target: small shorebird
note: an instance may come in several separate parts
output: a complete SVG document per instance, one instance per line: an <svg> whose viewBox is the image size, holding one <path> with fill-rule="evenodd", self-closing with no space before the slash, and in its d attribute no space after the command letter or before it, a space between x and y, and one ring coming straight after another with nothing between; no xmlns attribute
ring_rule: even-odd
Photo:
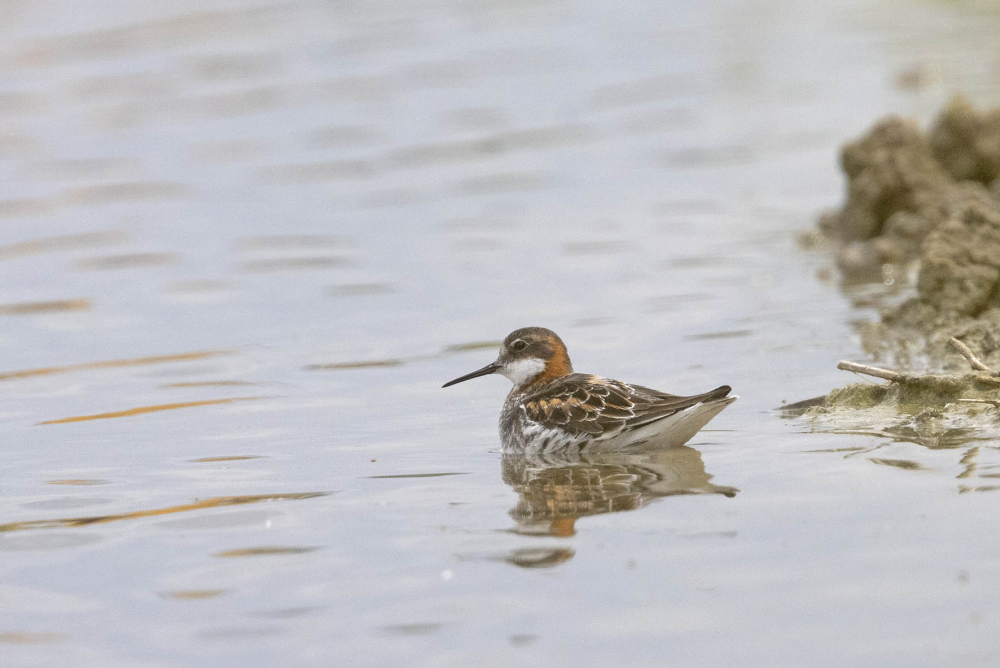
<svg viewBox="0 0 1000 668"><path fill-rule="evenodd" d="M724 385L703 394L679 396L593 375L574 373L565 345L555 333L545 328L531 327L516 330L506 337L494 362L478 370L450 381L444 387L488 374L501 373L515 384L506 399L500 417L500 431L503 450L545 454L576 452L617 451L642 446L671 447L684 444L715 416L739 397L728 395L732 388Z"/></svg>

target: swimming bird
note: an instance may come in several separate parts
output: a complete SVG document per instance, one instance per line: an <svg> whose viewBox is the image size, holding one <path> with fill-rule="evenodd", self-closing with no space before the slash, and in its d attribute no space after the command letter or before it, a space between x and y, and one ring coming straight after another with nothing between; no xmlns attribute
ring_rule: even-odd
<svg viewBox="0 0 1000 668"><path fill-rule="evenodd" d="M478 370L447 382L443 388L478 377L498 373L512 381L514 386L504 402L499 423L502 446L505 452L519 451L536 454L564 454L572 452L617 451L650 447L672 447L684 444L721 411L739 397L729 395L731 388L725 385L701 394L686 396L672 395L641 386L588 374L574 373L565 344L553 331L539 327L517 329L505 338L495 361Z"/></svg>

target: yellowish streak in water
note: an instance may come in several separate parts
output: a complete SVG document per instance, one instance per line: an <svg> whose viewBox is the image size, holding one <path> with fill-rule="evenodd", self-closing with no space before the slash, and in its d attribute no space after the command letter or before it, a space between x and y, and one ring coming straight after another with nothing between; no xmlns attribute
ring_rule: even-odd
<svg viewBox="0 0 1000 668"><path fill-rule="evenodd" d="M85 299L73 299L69 300L61 300L38 302L27 302L21 303L0 305L0 315L29 315L41 313L68 311L87 310L90 308L90 303Z"/></svg>
<svg viewBox="0 0 1000 668"><path fill-rule="evenodd" d="M243 381L205 381L201 382L182 382L170 383L159 386L165 388L181 388L204 387L222 387L249 386L258 385L258 383Z"/></svg>
<svg viewBox="0 0 1000 668"><path fill-rule="evenodd" d="M261 547L229 550L216 553L214 556L225 558L232 558L256 556L264 556L294 554L300 554L316 550L318 548L312 546L302 547L265 546Z"/></svg>
<svg viewBox="0 0 1000 668"><path fill-rule="evenodd" d="M125 367L204 359L231 354L231 350L215 350L211 351L201 351L171 355L164 355L127 359L107 360L77 364L6 372L0 373L0 380L5 380L28 377L64 373L81 370Z"/></svg>
<svg viewBox="0 0 1000 668"><path fill-rule="evenodd" d="M270 501L291 500L302 500L326 496L329 492L299 493L234 496L215 497L187 504L121 514L61 519L56 519L16 522L0 525L0 533L14 531L87 526L125 520L187 512L197 510Z"/></svg>
<svg viewBox="0 0 1000 668"><path fill-rule="evenodd" d="M76 416L40 422L36 426L42 425L70 423L102 419L125 417L176 409L209 405L222 404L259 399L263 397L239 397L234 398L184 402L139 407L122 411L80 416Z"/></svg>

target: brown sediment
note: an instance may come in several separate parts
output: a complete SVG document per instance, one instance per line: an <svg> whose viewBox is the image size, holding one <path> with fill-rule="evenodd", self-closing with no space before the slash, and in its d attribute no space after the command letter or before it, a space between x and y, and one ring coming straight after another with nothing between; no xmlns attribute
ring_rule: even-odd
<svg viewBox="0 0 1000 668"><path fill-rule="evenodd" d="M170 410L202 406L232 403L240 401L247 401L259 399L264 397L240 397L232 398L153 405L119 411L88 415L70 417L40 422L35 426L68 423L126 417Z"/></svg>

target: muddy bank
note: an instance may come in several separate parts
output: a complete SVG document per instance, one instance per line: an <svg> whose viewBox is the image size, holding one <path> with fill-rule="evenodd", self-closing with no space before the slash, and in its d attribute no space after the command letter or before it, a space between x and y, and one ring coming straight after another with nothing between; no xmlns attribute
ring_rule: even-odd
<svg viewBox="0 0 1000 668"><path fill-rule="evenodd" d="M852 433L858 431L872 432L933 447L947 447L972 440L1000 437L1000 377L966 349L974 368L978 364L984 369L964 374L909 374L842 361L838 368L887 381L854 383L832 391L828 395L784 407L787 414L805 417L821 430Z"/></svg>
<svg viewBox="0 0 1000 668"><path fill-rule="evenodd" d="M866 135L842 148L841 165L847 180L847 197L841 209L822 216L819 229L834 243L838 268L846 282L874 282L906 273L901 267L916 270L916 297L883 312L881 322L861 327L863 348L878 359L890 359L902 367L959 368L962 362L947 354L945 344L952 335L960 338L990 365L1000 364L1000 130L1000 108L981 113L959 98L946 107L925 133L913 122L894 116L881 119Z"/></svg>

